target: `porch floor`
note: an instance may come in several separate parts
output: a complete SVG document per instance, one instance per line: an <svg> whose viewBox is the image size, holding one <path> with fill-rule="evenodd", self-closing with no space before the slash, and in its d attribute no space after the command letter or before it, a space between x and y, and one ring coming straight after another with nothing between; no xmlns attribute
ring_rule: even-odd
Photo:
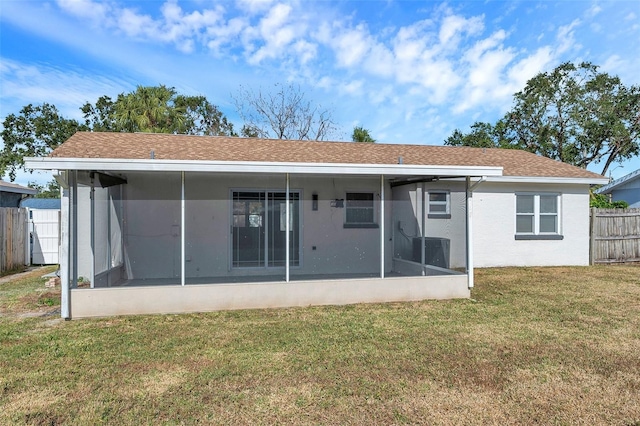
<svg viewBox="0 0 640 426"><path fill-rule="evenodd" d="M235 276L186 278L185 285L229 284L271 283L276 282L284 282L286 277L279 275L253 275L249 276ZM290 275L290 282L303 281L330 281L341 280L364 279L379 278L379 273L363 273L359 274L354 273L350 274L314 274ZM123 280L115 284L110 287L133 287L160 286L181 285L180 278L154 278L152 279L133 279ZM385 274L385 278L399 277L406 276L395 272L390 272ZM102 288L107 286L95 286Z"/></svg>

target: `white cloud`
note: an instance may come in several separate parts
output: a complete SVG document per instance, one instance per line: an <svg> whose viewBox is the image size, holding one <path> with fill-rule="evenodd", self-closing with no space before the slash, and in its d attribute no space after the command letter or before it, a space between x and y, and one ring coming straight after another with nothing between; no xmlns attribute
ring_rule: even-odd
<svg viewBox="0 0 640 426"><path fill-rule="evenodd" d="M237 4L239 8L247 12L253 14L257 14L269 10L274 2L273 0L238 0Z"/></svg>
<svg viewBox="0 0 640 426"><path fill-rule="evenodd" d="M602 33L603 31L603 26L599 23L592 23L591 25L590 23L590 27L594 33Z"/></svg>
<svg viewBox="0 0 640 426"><path fill-rule="evenodd" d="M359 80L354 80L345 83L340 86L339 89L342 93L345 93L349 95L359 95L361 90L363 86L363 81Z"/></svg>
<svg viewBox="0 0 640 426"><path fill-rule="evenodd" d="M238 21L230 22L232 28L226 28L223 22L224 11L223 7L218 5L211 9L207 9L185 13L176 0L168 0L160 5L161 18L155 19L148 14L139 13L137 9L129 7L117 7L112 4L102 3L90 0L58 0L58 4L61 9L74 16L91 21L93 25L108 29L114 28L127 36L132 38L173 44L178 50L187 53L194 51L198 43L208 46L211 35L221 34L232 32ZM221 45L213 40L214 48Z"/></svg>
<svg viewBox="0 0 640 426"><path fill-rule="evenodd" d="M316 53L316 46L306 38L308 31L307 25L303 16L294 14L294 10L290 5L275 4L268 12L254 27L249 26L242 31L242 42L248 62L253 65L259 64L265 60L279 58L285 58L285 62L300 63L304 64L314 57ZM298 57L288 54L297 53Z"/></svg>
<svg viewBox="0 0 640 426"><path fill-rule="evenodd" d="M619 69L623 68L626 62L619 56L614 54L608 57L605 62L600 66L601 70L611 74L617 74Z"/></svg>
<svg viewBox="0 0 640 426"><path fill-rule="evenodd" d="M298 56L299 60L301 64L305 64L315 58L317 53L317 46L304 40L300 40L295 42L293 46L293 50L295 51Z"/></svg>
<svg viewBox="0 0 640 426"><path fill-rule="evenodd" d="M160 36L159 26L157 24L149 15L140 15L130 9L126 8L119 11L117 21L118 29L124 32L127 36L140 37L148 37L152 39Z"/></svg>
<svg viewBox="0 0 640 426"><path fill-rule="evenodd" d="M5 58L1 58L0 77L2 81L2 109L0 113L3 117L10 113L16 113L24 106L30 103L37 104L47 103L54 104L65 117L80 119L82 115L79 108L86 102L95 102L100 96L108 95L113 97L134 85L126 81L117 80L94 74L90 75L68 68L63 69L44 64L26 64Z"/></svg>
<svg viewBox="0 0 640 426"><path fill-rule="evenodd" d="M484 28L483 22L484 18L483 16L473 17L469 19L455 15L450 15L445 17L441 25L439 36L440 42L442 45L454 48L458 45L462 34L475 35L482 32Z"/></svg>
<svg viewBox="0 0 640 426"><path fill-rule="evenodd" d="M512 93L522 90L525 86L528 80L535 76L535 75L549 67L555 59L553 55L552 48L548 46L543 46L535 51L534 53L520 60L512 66L508 73L508 90Z"/></svg>
<svg viewBox="0 0 640 426"><path fill-rule="evenodd" d="M596 3L594 3L590 8L586 10L585 15L590 18L592 18L601 13L602 12L602 8Z"/></svg>
<svg viewBox="0 0 640 426"><path fill-rule="evenodd" d="M366 59L366 69L375 75L388 78L393 76L394 72L394 60L393 53L385 46L380 44L376 44L372 46Z"/></svg>
<svg viewBox="0 0 640 426"><path fill-rule="evenodd" d="M556 48L557 54L561 54L571 49L579 49L581 46L575 42L575 28L579 26L581 22L578 18L569 24L559 28L556 37L557 42L558 40L558 45Z"/></svg>
<svg viewBox="0 0 640 426"><path fill-rule="evenodd" d="M365 56L371 48L374 42L367 29L364 25L361 24L352 29L340 28L336 28L336 33L334 33L332 42L337 61L338 66L347 68L356 67L362 64Z"/></svg>
<svg viewBox="0 0 640 426"><path fill-rule="evenodd" d="M57 3L60 8L71 14L84 19L88 19L94 23L103 23L109 20L110 8L108 4L95 2L91 0L57 0Z"/></svg>

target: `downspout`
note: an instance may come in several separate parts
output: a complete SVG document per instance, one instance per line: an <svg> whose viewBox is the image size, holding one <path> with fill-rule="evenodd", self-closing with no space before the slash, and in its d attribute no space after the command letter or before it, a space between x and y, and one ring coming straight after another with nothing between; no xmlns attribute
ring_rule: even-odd
<svg viewBox="0 0 640 426"><path fill-rule="evenodd" d="M474 287L474 275L473 252L473 229L472 225L473 211L473 191L476 187L487 179L487 177L483 176L471 186L471 180L468 175L466 178L466 216L467 260L467 265L468 287L470 289Z"/></svg>

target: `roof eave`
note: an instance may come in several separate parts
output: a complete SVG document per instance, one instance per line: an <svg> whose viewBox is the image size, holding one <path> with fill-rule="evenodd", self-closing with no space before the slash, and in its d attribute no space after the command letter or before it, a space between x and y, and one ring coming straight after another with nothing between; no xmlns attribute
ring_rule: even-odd
<svg viewBox="0 0 640 426"><path fill-rule="evenodd" d="M594 177L595 178L585 177L556 177L534 176L501 176L497 177L488 177L486 182L516 183L537 183L560 184L571 184L594 185L600 185L608 182L608 179L604 177L600 178Z"/></svg>
<svg viewBox="0 0 640 426"><path fill-rule="evenodd" d="M640 178L640 169L613 181L609 180L606 185L605 185L597 190L596 189L596 193L601 194L607 194L609 193L618 187L628 183L636 179Z"/></svg>
<svg viewBox="0 0 640 426"><path fill-rule="evenodd" d="M425 175L444 176L488 176L497 177L502 176L503 167L450 165L370 164L346 163L301 163L267 162L218 161L184 160L134 159L119 159L69 158L51 157L35 158L25 158L25 167L40 170L100 170L121 172L130 171L183 172L254 173L328 174L355 175L382 175L405 176Z"/></svg>
<svg viewBox="0 0 640 426"><path fill-rule="evenodd" d="M0 185L0 191L5 192L13 193L17 193L27 195L34 195L38 193L39 192L35 189L27 188L17 188L9 186Z"/></svg>

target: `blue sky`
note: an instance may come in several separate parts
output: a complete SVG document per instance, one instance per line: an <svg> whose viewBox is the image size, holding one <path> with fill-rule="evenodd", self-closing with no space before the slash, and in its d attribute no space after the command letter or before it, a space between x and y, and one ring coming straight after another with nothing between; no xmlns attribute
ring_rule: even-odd
<svg viewBox="0 0 640 426"><path fill-rule="evenodd" d="M0 120L29 104L54 103L66 117L81 118L79 107L104 95L113 96L134 90L137 85L168 85L187 95L205 95L240 128L241 124L232 101L241 88L268 90L276 83L299 84L308 99L330 110L340 129L333 139L348 140L355 124L365 127L381 143L441 144L457 128L466 131L475 120L494 122L511 107L513 94L538 72L550 70L565 61L590 61L608 73L619 76L627 86L640 84L640 1L469 1L465 2L407 1L286 1L252 0L224 1L198 0L187 1L3 0L0 7ZM613 166L612 175L616 179L640 167L638 159ZM48 177L20 173L15 181L25 184L30 180L47 181Z"/></svg>

